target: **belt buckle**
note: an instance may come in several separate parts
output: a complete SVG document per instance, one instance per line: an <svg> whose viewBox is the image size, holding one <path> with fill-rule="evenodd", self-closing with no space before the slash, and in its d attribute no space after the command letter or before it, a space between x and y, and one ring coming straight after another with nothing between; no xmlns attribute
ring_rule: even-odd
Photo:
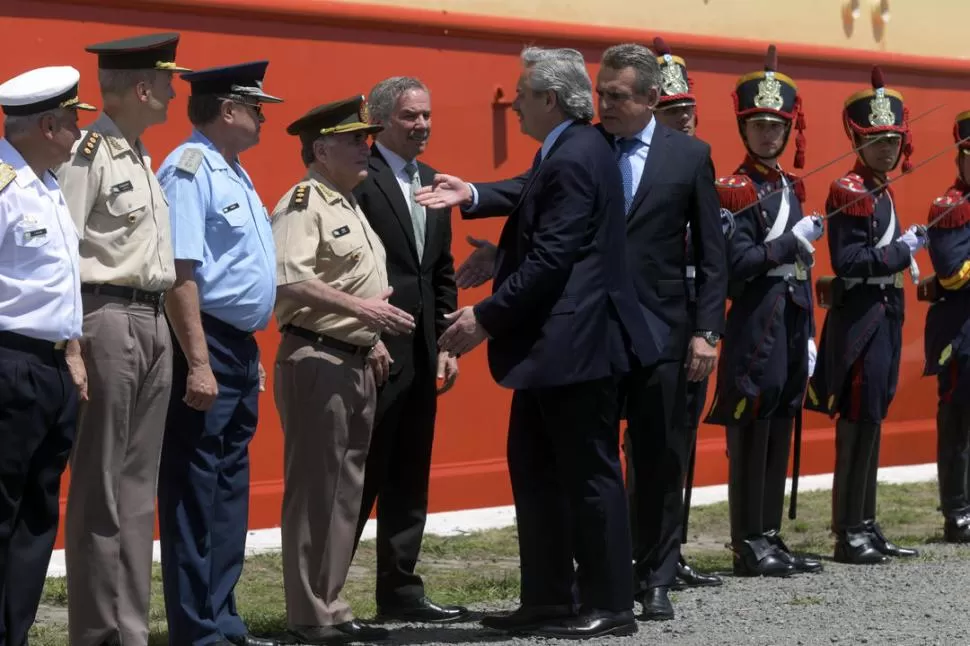
<svg viewBox="0 0 970 646"><path fill-rule="evenodd" d="M59 351L61 350L65 350L68 342L67 340L61 340L56 342L55 342L53 347L54 349Z"/></svg>

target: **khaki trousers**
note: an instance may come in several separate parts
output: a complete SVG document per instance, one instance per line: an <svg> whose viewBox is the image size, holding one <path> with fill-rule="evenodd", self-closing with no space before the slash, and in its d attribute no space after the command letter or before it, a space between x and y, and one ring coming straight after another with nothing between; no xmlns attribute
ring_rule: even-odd
<svg viewBox="0 0 970 646"><path fill-rule="evenodd" d="M284 584L288 626L293 629L327 626L343 623L353 618L350 608L340 597L351 564L364 481L365 466L375 413L376 389L373 374L364 357L325 348L289 334L283 334L275 366L274 395L284 434L284 490L281 529Z"/></svg>
<svg viewBox="0 0 970 646"><path fill-rule="evenodd" d="M164 314L151 306L108 297L85 294L82 352L87 372L89 401L81 403L76 439L73 447L65 529L70 643L74 646L98 646L116 641L123 646L145 646L148 642L148 623L157 474L172 378L172 344Z"/></svg>

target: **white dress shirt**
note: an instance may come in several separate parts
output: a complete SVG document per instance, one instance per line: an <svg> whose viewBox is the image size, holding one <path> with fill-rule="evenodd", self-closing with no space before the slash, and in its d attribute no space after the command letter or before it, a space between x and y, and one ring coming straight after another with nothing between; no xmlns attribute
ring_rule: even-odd
<svg viewBox="0 0 970 646"><path fill-rule="evenodd" d="M79 265L79 235L66 203L55 178L50 172L45 172L42 179L37 176L16 149L4 138L0 138L0 162L12 167L16 175L0 192L0 330L14 332L34 338L54 342L78 338L82 336L82 312Z"/></svg>
<svg viewBox="0 0 970 646"><path fill-rule="evenodd" d="M378 149L381 154L387 162L396 179L404 197L406 203L412 211L416 205L411 194L411 178L404 169L408 162L399 155L390 150L379 142L375 142ZM417 205L425 215L426 217L426 212L423 206ZM417 165L417 161L412 161L415 165Z"/></svg>
<svg viewBox="0 0 970 646"><path fill-rule="evenodd" d="M632 170L632 195L636 196L642 176L656 127L656 119L654 116L645 128L639 133L631 137L639 140L642 145L638 146L637 150L629 157Z"/></svg>

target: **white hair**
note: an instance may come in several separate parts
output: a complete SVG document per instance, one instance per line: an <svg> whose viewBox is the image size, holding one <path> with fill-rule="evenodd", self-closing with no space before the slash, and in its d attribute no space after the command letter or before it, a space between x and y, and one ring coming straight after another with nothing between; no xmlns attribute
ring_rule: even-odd
<svg viewBox="0 0 970 646"><path fill-rule="evenodd" d="M62 108L57 108L40 113L28 115L9 115L5 116L3 125L5 138L9 138L22 136L26 134L33 128L37 126L42 118L47 115L53 115L58 123L62 122L65 119L67 110Z"/></svg>
<svg viewBox="0 0 970 646"><path fill-rule="evenodd" d="M582 54L573 48L547 49L535 47L527 47L521 54L522 65L530 70L529 87L536 92L553 91L560 107L567 117L578 120L588 121L593 118L593 108L592 85Z"/></svg>

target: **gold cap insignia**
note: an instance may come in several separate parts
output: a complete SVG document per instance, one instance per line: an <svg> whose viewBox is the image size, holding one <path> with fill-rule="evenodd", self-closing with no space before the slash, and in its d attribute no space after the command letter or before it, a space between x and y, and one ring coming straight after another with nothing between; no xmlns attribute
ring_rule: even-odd
<svg viewBox="0 0 970 646"><path fill-rule="evenodd" d="M773 71L765 71L765 77L758 85L758 93L753 101L758 108L766 108L775 110L779 110L783 107L784 103L781 93L781 84L775 77Z"/></svg>
<svg viewBox="0 0 970 646"><path fill-rule="evenodd" d="M875 96L870 102L870 113L868 117L870 125L874 127L878 127L891 126L895 124L895 119L891 107L891 102L886 96L884 88L879 88L875 90Z"/></svg>
<svg viewBox="0 0 970 646"><path fill-rule="evenodd" d="M666 64L662 66L661 70L662 74L662 89L665 94L669 95L686 94L689 90L689 86L679 65L674 62L669 54L664 56Z"/></svg>
<svg viewBox="0 0 970 646"><path fill-rule="evenodd" d="M358 116L361 123L369 123L370 119L369 107L364 97L361 97L362 101L358 112Z"/></svg>

